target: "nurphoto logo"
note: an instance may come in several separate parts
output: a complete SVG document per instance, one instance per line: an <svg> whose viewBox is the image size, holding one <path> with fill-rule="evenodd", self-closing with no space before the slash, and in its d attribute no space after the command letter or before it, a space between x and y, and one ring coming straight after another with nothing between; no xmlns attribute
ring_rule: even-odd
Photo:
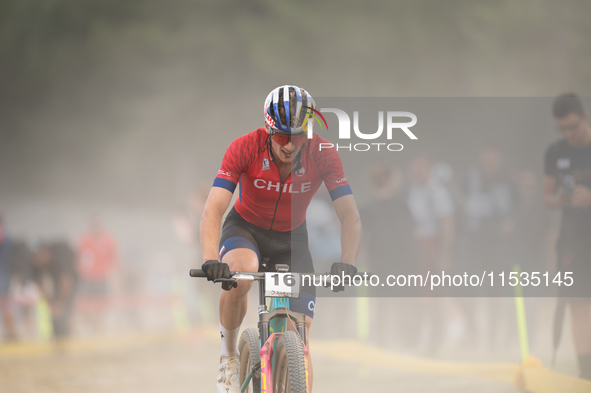
<svg viewBox="0 0 591 393"><path fill-rule="evenodd" d="M359 151L379 150L382 148L389 151L400 151L404 149L402 143L390 142L396 134L401 134L397 131L402 131L409 139L414 140L418 139L416 135L409 129L417 124L417 117L414 113L403 111L387 111L384 116L384 111L378 111L378 129L374 132L361 132L359 125L359 111L353 111L353 132L356 138L364 140L375 140L381 137L386 129L386 142L356 143L337 143L336 145L332 143L319 143L319 150L334 148L338 150ZM319 111L313 108L306 107L312 117L319 122L321 128L323 128L318 116L323 120L327 130L328 128L327 122L321 112L333 113L337 116L339 127L339 140L351 140L352 136L351 129L351 121L349 115L343 110L336 108L321 108ZM308 128L308 139L313 137L313 121Z"/></svg>

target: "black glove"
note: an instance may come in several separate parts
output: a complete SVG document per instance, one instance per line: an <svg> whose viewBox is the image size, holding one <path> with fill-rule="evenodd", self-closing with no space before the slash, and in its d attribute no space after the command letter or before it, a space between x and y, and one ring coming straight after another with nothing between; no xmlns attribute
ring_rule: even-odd
<svg viewBox="0 0 591 393"><path fill-rule="evenodd" d="M232 278L228 264L220 262L216 260L208 260L201 266L202 270L206 273L208 281L213 281L221 278L228 279ZM227 291L237 286L237 281L223 281L222 284L222 289Z"/></svg>
<svg viewBox="0 0 591 393"><path fill-rule="evenodd" d="M331 276L334 275L338 276L341 280L341 285L332 287L333 292L337 292L344 291L344 286L342 281L343 275L347 276L351 276L351 281L353 276L357 273L357 268L354 266L349 264L338 262L334 262L331 267Z"/></svg>

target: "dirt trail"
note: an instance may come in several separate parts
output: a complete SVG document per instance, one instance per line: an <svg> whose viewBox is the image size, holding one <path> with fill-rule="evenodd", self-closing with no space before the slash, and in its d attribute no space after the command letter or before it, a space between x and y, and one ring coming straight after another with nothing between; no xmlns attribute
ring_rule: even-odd
<svg viewBox="0 0 591 393"><path fill-rule="evenodd" d="M59 353L24 357L4 358L0 360L0 392L19 393L133 393L155 393L214 392L219 344L211 334L174 339L139 341L127 347L113 342L103 345L88 346ZM357 364L333 361L321 353L316 353L313 358L315 373L314 392L329 392L356 393L361 391L382 392L398 391L407 393L418 392L483 392L508 393L517 391L511 385L470 378L442 377L404 373L391 370L376 370Z"/></svg>

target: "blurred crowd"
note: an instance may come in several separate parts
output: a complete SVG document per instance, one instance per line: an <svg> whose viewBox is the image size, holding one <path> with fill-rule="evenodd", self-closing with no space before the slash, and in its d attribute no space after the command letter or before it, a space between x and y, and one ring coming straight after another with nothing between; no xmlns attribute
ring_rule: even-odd
<svg viewBox="0 0 591 393"><path fill-rule="evenodd" d="M450 274L496 270L511 271L516 264L523 271L555 271L554 241L557 235L550 214L543 204L541 175L531 168L507 168L503 150L494 144L485 144L474 154L473 165L456 174L451 166L426 154L416 155L405 168L397 162L376 161L364 168L367 187L362 192L367 202L360 205L360 214L364 227L364 238L358 265L360 269L384 277L390 274L421 274L444 270ZM147 323L141 313L160 304L173 328L214 321L219 287L193 279L190 290L180 290L173 276L185 277L187 268L200 266L198 223L210 188L204 186L195 191L184 208L174 216L171 230L191 251L189 264L167 268L157 273L167 290L149 290L141 252L121 252L118 240L103 224L99 217L93 217L75 244L63 239L25 239L13 237L8 226L0 220L0 294L1 330L4 340L31 340L50 337L63 338L73 335L108 333L109 316L118 313L118 322L129 325L132 331L140 330ZM326 307L322 315L350 319L343 324L359 331L359 323L367 314L368 338L378 344L415 353L434 354L455 345L479 345L484 349L516 348L517 332L513 299L500 297L465 298L459 297L428 298L429 293L417 293L411 298L373 297L366 311L351 303L359 311L348 316ZM313 200L308 211L310 246L317 271L328 271L330 264L340 257L340 228L328 196L320 193ZM549 315L541 312L538 299L526 299L531 338L535 341L540 329L536 321ZM345 328L337 333L319 323L317 331L325 330L332 335L355 333ZM376 293L356 293L362 297ZM332 299L323 299L329 305Z"/></svg>
<svg viewBox="0 0 591 393"><path fill-rule="evenodd" d="M106 330L107 312L116 307L123 309L130 319L134 319L133 310L139 299L139 272L132 267L133 258L127 257L123 264L119 253L117 240L103 225L97 216L90 220L88 229L80 235L77 243L73 244L64 238L48 239L24 239L12 236L6 225L0 220L0 310L2 317L1 330L5 341L46 339L52 337L59 339L72 335L73 330L80 334L104 334Z"/></svg>
<svg viewBox="0 0 591 393"><path fill-rule="evenodd" d="M364 230L363 248L359 261L360 269L385 277L389 274L424 274L428 271L473 272L495 269L509 271L518 263L522 271L552 271L554 227L543 204L540 177L535 170L506 168L503 151L493 144L482 145L474 159L474 164L457 176L449 164L435 161L427 154L417 155L405 169L397 163L382 161L367 166L365 176L370 186L365 191L371 201L359 208ZM172 325L215 320L215 305L219 288L212 285L197 285L183 295L181 311L175 305L174 280L170 279L168 291L146 291L146 279L140 273L137 253L121 256L116 237L107 230L98 217L94 217L75 245L64 239L45 240L13 238L7 226L0 221L0 308L4 340L35 339L49 335L60 339L73 334L103 334L108 331L109 317L114 311L135 331L143 326L141 311L160 303L173 317ZM450 298L373 298L369 315L370 337L381 343L388 342L402 349L436 352L439 346L462 339L463 343L478 342L489 348L512 344L507 337L516 337L512 299L487 297L479 298ZM311 202L308 213L310 244L317 272L326 270L340 254L340 229L328 197L320 195ZM191 268L199 265L199 220L209 189L201 186L191 197L186 207L179 211L173 219L173 229L178 239L192 249ZM535 319L539 310L535 307L528 307L529 317ZM186 270L178 269L178 275L185 276Z"/></svg>
<svg viewBox="0 0 591 393"><path fill-rule="evenodd" d="M453 274L511 271L517 264L522 271L553 271L553 247L556 235L551 215L543 203L541 173L529 168L507 168L502 148L492 144L483 144L473 157L473 164L457 175L449 164L432 159L428 154L417 154L404 169L399 163L387 161L375 162L367 166L365 176L371 196L359 209L364 228L362 251L358 263L360 270L379 275L382 279L391 274L425 274L429 271ZM519 349L514 302L512 298L490 296L495 293L484 293L481 298L455 297L430 297L429 288L419 289L406 298L392 298L385 289L377 288L368 306L369 339L379 345L390 345L395 349L431 355L461 345L469 347L478 344L483 351ZM313 203L308 216L312 252L320 250L330 258L338 258L338 224L331 232L336 245L326 241L326 219L319 219ZM535 342L540 331L538 302L546 300L526 299L531 339ZM367 311L358 309L358 317ZM548 318L552 309L542 317Z"/></svg>

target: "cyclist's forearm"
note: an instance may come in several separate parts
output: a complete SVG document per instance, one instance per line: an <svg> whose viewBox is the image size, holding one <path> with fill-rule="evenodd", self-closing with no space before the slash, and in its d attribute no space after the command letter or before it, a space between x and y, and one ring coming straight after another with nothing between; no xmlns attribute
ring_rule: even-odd
<svg viewBox="0 0 591 393"><path fill-rule="evenodd" d="M362 235L362 227L360 219L358 215L348 217L341 221L341 245L342 251L341 258L341 262L355 265L356 263L360 248Z"/></svg>
<svg viewBox="0 0 591 393"><path fill-rule="evenodd" d="M220 228L223 216L223 213L205 210L203 214L200 225L201 240L201 244L203 256L203 261L216 260L219 258L218 253L218 248L220 233Z"/></svg>

